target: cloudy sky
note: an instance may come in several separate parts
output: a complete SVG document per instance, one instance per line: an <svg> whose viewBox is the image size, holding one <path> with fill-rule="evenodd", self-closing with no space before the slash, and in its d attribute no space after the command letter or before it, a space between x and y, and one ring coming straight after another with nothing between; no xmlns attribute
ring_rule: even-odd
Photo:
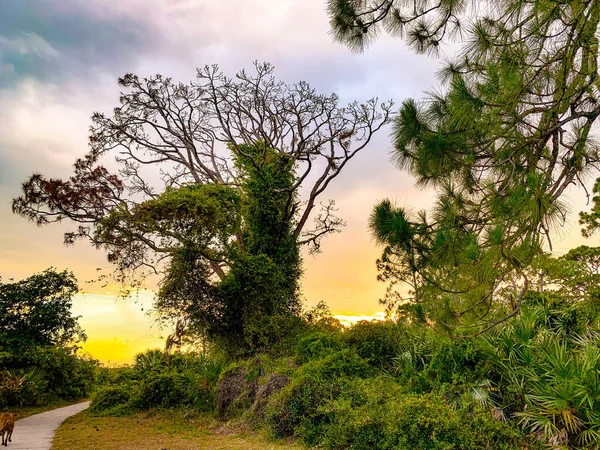
<svg viewBox="0 0 600 450"><path fill-rule="evenodd" d="M417 97L436 86L435 71L439 61L411 53L400 40L384 37L363 55L353 54L330 38L325 0L61 0L0 0L0 276L19 279L51 266L73 270L87 293L76 298L74 307L89 335L87 350L104 361L127 362L138 349L162 345L161 334L144 314L151 302L152 292L142 292L137 301L116 300L114 289L85 282L95 276L97 267L108 267L103 254L83 241L70 248L62 246L62 234L69 224L39 228L10 212L10 200L19 194L20 185L33 171L56 177L67 177L76 158L87 152L87 131L93 111L109 112L116 105L119 93L116 78L130 71L143 76L160 73L188 83L195 77L195 67L216 63L229 74L251 66L254 60L273 62L277 77L288 82L306 80L323 93L337 92L343 100L394 99L398 105L406 97ZM309 306L325 299L336 313L347 316L371 316L380 311L378 301L385 289L376 280L375 260L380 252L371 240L366 226L371 207L379 200L388 196L402 204L423 208L431 202L432 194L414 189L412 179L389 164L389 129L385 129L363 153L356 157L331 187L328 196L336 200L340 215L348 224L342 233L328 238L320 255L305 258L304 295ZM555 243L559 254L582 242L575 222L570 223ZM580 192L572 192L574 212L585 207Z"/></svg>

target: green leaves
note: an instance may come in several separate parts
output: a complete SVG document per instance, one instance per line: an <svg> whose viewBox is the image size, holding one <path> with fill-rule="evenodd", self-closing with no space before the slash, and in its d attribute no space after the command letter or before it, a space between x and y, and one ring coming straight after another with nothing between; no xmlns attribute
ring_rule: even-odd
<svg viewBox="0 0 600 450"><path fill-rule="evenodd" d="M567 445L571 448L593 448L598 441L599 418L596 412L600 406L600 343L597 332L597 326L589 324L594 314L581 302L570 303L552 294L531 293L524 306L522 316L487 336L489 358L496 358L500 377L499 384L501 397L505 408L513 411L513 415L526 430L534 432L547 443L555 445ZM567 323L559 319L572 317ZM580 314L574 315L573 310L578 310Z"/></svg>
<svg viewBox="0 0 600 450"><path fill-rule="evenodd" d="M236 188L212 184L187 186L177 189L168 189L161 195L124 212L122 229L144 233L157 233L163 242L172 240L170 247L171 259L154 304L163 319L176 320L183 317L189 331L203 335L220 344L231 354L258 350L269 343L256 343L254 337L262 321L274 316L294 316L299 313L298 282L301 272L298 239L293 230L296 218L292 206L295 202L293 162L289 158L260 142L253 145L241 145L235 160L238 175ZM219 280L211 276L215 266L221 269Z"/></svg>
<svg viewBox="0 0 600 450"><path fill-rule="evenodd" d="M374 208L369 220L369 224L373 237L380 243L396 245L410 245L410 240L414 234L411 226L406 217L406 211L402 208L396 208L388 198L379 204Z"/></svg>
<svg viewBox="0 0 600 450"><path fill-rule="evenodd" d="M76 321L79 319L71 314L72 297L78 292L77 282L70 271L57 272L54 268L50 268L41 273L33 275L26 279L12 283L0 284L0 349L17 354L35 346L70 345L85 339L85 334Z"/></svg>
<svg viewBox="0 0 600 450"><path fill-rule="evenodd" d="M461 27L459 18L461 13L466 9L468 2L464 0L427 0L416 3L399 0L328 0L327 8L330 19L331 31L336 40L345 44L353 50L359 52L364 50L373 39L383 30L405 38L411 47L419 53L428 52L436 52L445 35L458 32Z"/></svg>
<svg viewBox="0 0 600 450"><path fill-rule="evenodd" d="M582 230L582 235L586 237L592 236L600 227L600 195L594 195L593 199L593 206L591 212L581 212L579 221L580 225L584 225L584 228ZM593 189L593 194L600 194L600 178L598 178L595 183Z"/></svg>

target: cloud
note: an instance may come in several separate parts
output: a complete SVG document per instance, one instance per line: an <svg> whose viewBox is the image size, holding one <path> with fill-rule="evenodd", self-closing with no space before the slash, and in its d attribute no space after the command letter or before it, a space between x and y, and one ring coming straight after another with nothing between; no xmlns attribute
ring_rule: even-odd
<svg viewBox="0 0 600 450"><path fill-rule="evenodd" d="M99 14L94 2L88 2L81 0L18 0L0 0L0 69L2 73L1 85L5 88L15 85L24 78L29 77L54 83L60 83L73 76L85 77L93 76L98 72L122 71L128 65L128 61L135 60L144 48L151 45L158 36L151 32L152 24L144 21L142 17Z"/></svg>
<svg viewBox="0 0 600 450"><path fill-rule="evenodd" d="M16 53L22 55L34 55L38 57L56 57L60 53L49 44L40 36L33 32L26 32L22 31L19 36L12 39L0 36L0 51L8 53Z"/></svg>

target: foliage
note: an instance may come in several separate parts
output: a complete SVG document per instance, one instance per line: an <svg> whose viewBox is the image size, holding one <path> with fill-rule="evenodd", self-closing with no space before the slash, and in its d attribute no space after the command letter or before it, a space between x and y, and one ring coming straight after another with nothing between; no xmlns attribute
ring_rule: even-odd
<svg viewBox="0 0 600 450"><path fill-rule="evenodd" d="M190 406L201 411L214 411L221 419L246 422L254 427L264 427L276 437L295 437L307 445L325 448L455 448L460 449L501 448L541 448L547 444L568 446L572 448L594 448L599 427L597 422L600 351L598 309L593 301L562 296L545 285L544 292L529 291L524 297L521 315L484 335L471 339L453 339L419 323L363 322L342 330L319 327L317 319L278 350L235 361L226 366L208 357L175 353L171 355L157 350L138 355L132 368L115 370L109 377L107 392L98 396L107 406L94 407L94 414L127 414L138 409Z"/></svg>
<svg viewBox="0 0 600 450"><path fill-rule="evenodd" d="M173 216L185 224L181 231L183 246L175 250L157 296L155 308L162 318L171 319L185 318L189 332L202 333L234 355L238 351L253 351L274 344L278 337L273 335L273 341L257 342L257 332L271 316L298 315L299 309L297 289L300 272L299 244L293 232L293 217L286 212L290 199L288 192L294 186L293 171L288 158L281 158L277 152L261 144L240 146L241 153L235 157L240 192L228 187L216 185L191 186L187 189L198 193L197 206L181 209L190 199L163 198L181 194L180 190L171 190L160 196L159 216L165 220L169 229L173 227ZM211 278L210 260L228 261L229 271L217 281ZM154 210L154 199L139 205L143 211ZM139 219L144 227L153 228L152 221L143 214ZM269 333L262 333L263 340Z"/></svg>
<svg viewBox="0 0 600 450"><path fill-rule="evenodd" d="M525 442L522 434L507 425L494 420L485 409L472 404L457 410L453 409L439 397L431 394L419 395L404 393L402 387L389 378L376 378L365 380L356 380L331 406L334 418L324 440L324 447L334 449L354 448L367 449L372 448L383 449L508 449L521 448ZM534 442L530 448L536 448Z"/></svg>
<svg viewBox="0 0 600 450"><path fill-rule="evenodd" d="M245 335L246 345L251 353L256 353L260 352L276 356L287 355L295 345L299 335L305 334L309 328L305 322L299 317L294 315L274 315L268 316L266 315L262 317L256 317L246 328Z"/></svg>
<svg viewBox="0 0 600 450"><path fill-rule="evenodd" d="M191 353L177 353L171 354L158 350L150 350L136 355L133 367L105 369L102 376L102 386L92 399L92 410L94 414L105 415L125 414L130 412L155 408L192 407L199 411L208 411L213 409L215 387L224 363L216 358L208 358L203 355Z"/></svg>
<svg viewBox="0 0 600 450"><path fill-rule="evenodd" d="M0 285L0 369L2 373L0 380L1 402L7 406L32 406L43 405L58 399L73 400L84 398L90 394L95 387L98 362L86 356L79 355L76 343L86 338L78 323L78 318L71 314L72 297L77 291L77 283L72 273L66 271L58 272L53 269L48 269L42 273L33 275L25 280Z"/></svg>
<svg viewBox="0 0 600 450"><path fill-rule="evenodd" d="M50 397L57 397L62 399L73 400L85 398L91 394L96 386L98 362L90 357L79 355L70 349L61 347L38 348L28 355L30 365L40 371L45 390Z"/></svg>
<svg viewBox="0 0 600 450"><path fill-rule="evenodd" d="M154 373L152 376L143 378L139 384L138 389L132 403L135 408L142 409L148 409L154 407L168 408L180 405L189 405L191 399L186 395L185 382L186 381L183 375L178 373L166 372L168 373Z"/></svg>
<svg viewBox="0 0 600 450"><path fill-rule="evenodd" d="M302 364L315 359L321 359L334 352L340 350L342 346L342 342L339 336L332 333L314 332L305 335L297 340L294 351L297 363Z"/></svg>
<svg viewBox="0 0 600 450"><path fill-rule="evenodd" d="M127 410L123 407L127 405L131 398L131 391L121 386L106 386L98 389L94 394L92 398L92 402L90 408L90 412L96 414L117 415L121 412Z"/></svg>
<svg viewBox="0 0 600 450"><path fill-rule="evenodd" d="M476 11L464 0L409 1L397 0L374 1L332 0L328 3L334 37L356 49L362 49L382 28L405 39L417 52L434 51L454 34L462 43L461 51L439 73L444 86L443 92L430 94L425 101L405 100L394 122L394 162L414 175L419 185L436 188L438 199L429 214L397 207L388 200L377 205L371 217L372 234L385 249L379 264L383 281L410 285L410 293L392 289L385 301L392 309L408 300L412 307L403 309L411 315L454 334L460 325L473 325L468 334L485 331L519 312L529 281L524 270L540 253L556 226L566 221L568 208L562 200L565 189L573 183L581 185L600 159L591 131L600 113L598 102L598 30L600 19L600 2L525 2L513 0L498 5L484 0ZM477 16L469 26L462 26L471 15Z"/></svg>
<svg viewBox="0 0 600 450"><path fill-rule="evenodd" d="M45 401L45 390L44 381L39 372L35 369L28 370L18 369L16 370L4 370L0 375L0 407L23 406L35 406Z"/></svg>
<svg viewBox="0 0 600 450"><path fill-rule="evenodd" d="M589 212L580 212L580 218L579 223L585 227L582 230L582 235L586 237L592 236L600 227L600 195L594 195L592 199L593 203L592 210ZM597 179L593 187L593 194L600 194L600 179Z"/></svg>
<svg viewBox="0 0 600 450"><path fill-rule="evenodd" d="M590 311L583 303L569 304L557 297L537 294L532 296L524 308L522 316L508 325L486 337L488 344L487 353L498 375L499 401L506 410L511 412L525 428L537 433L545 441L554 445L568 445L572 448L593 448L600 439L600 423L597 416L600 387L600 343L597 322L590 327Z"/></svg>
<svg viewBox="0 0 600 450"><path fill-rule="evenodd" d="M20 281L11 283L0 283L0 350L14 354L22 353L35 346L46 346L69 345L81 340L85 340L85 335L77 323L78 318L71 315L72 296L78 292L77 283L72 273L66 271L58 272L51 268Z"/></svg>
<svg viewBox="0 0 600 450"><path fill-rule="evenodd" d="M392 361L397 354L399 341L399 329L395 324L388 322L377 322L359 321L343 334L343 341L350 347L355 349L360 356L371 364L379 368L389 368Z"/></svg>
<svg viewBox="0 0 600 450"><path fill-rule="evenodd" d="M521 448L528 441L520 431L493 418L487 409L475 401L469 391L463 387L461 403L452 406L442 394L410 394L411 386L402 378L384 376L373 370L352 349L345 349L305 364L291 374L291 383L270 399L266 409L265 422L276 436L296 436L308 445L317 445L324 448L375 448L379 449L412 448L453 448L468 449L491 448ZM442 378L432 382L438 391L443 384ZM537 448L533 439L527 446ZM449 364L446 371L451 372L453 367ZM440 367L433 364L432 372ZM454 359L457 363L460 358L455 355ZM465 367L463 375L469 371Z"/></svg>
<svg viewBox="0 0 600 450"><path fill-rule="evenodd" d="M277 436L287 436L296 435L310 445L317 444L322 438L330 421L331 412L326 406L345 389L350 379L357 377L365 377L371 372L367 363L352 350L345 349L331 354L320 360L311 361L300 368L297 372L293 374L291 383L274 396L266 409L266 422Z"/></svg>
<svg viewBox="0 0 600 450"><path fill-rule="evenodd" d="M304 311L301 316L308 325L316 331L319 331L329 333L335 333L340 331L344 328L340 321L334 317L328 305L324 301L320 301L317 305Z"/></svg>

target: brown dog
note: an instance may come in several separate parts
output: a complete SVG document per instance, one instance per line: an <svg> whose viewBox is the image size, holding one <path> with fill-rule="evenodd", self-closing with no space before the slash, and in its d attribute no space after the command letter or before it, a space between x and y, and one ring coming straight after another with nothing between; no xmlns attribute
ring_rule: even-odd
<svg viewBox="0 0 600 450"><path fill-rule="evenodd" d="M7 443L13 441L11 439L14 428L15 418L14 414L10 413L3 413L0 417L0 433L2 437L2 445L7 446Z"/></svg>

